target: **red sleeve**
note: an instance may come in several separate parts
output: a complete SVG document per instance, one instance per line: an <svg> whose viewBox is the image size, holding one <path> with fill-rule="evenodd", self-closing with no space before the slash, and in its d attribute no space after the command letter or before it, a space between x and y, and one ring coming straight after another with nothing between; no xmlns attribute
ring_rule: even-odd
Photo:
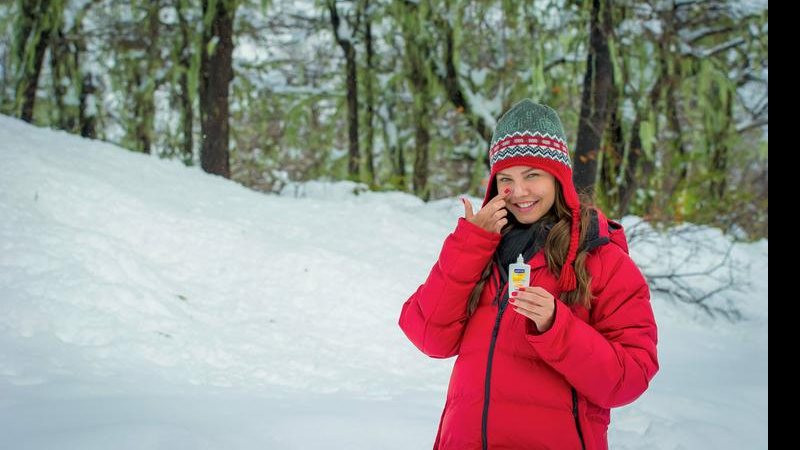
<svg viewBox="0 0 800 450"><path fill-rule="evenodd" d="M441 358L457 355L466 320L466 309L469 296L491 258L501 237L499 233L491 233L460 217L455 230L445 240L437 262L430 271L427 279L403 305L399 321L400 327L412 343L428 356Z"/></svg>
<svg viewBox="0 0 800 450"><path fill-rule="evenodd" d="M541 357L568 380L580 394L596 405L606 408L618 407L632 402L643 393L658 370L657 350L657 329L650 302L649 289L643 276L629 256L620 249L614 249L606 252L611 264L604 265L601 279L608 280L597 294L591 314L593 319L593 326L577 318L565 304L557 299L554 325L544 333L539 334L533 322L529 320L527 339Z"/></svg>

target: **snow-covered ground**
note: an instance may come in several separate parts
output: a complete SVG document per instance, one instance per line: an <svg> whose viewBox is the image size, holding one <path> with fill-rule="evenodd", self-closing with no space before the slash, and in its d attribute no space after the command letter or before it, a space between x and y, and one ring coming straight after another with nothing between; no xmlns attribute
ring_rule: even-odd
<svg viewBox="0 0 800 450"><path fill-rule="evenodd" d="M432 360L419 353L396 326L401 305L425 278L442 244L464 210L457 198L424 203L408 194L362 192L352 183L309 183L287 188L282 195L264 195L190 167L0 117L0 442L7 449L424 449L432 447L453 360ZM653 301L659 328L660 371L646 393L633 404L613 411L609 439L613 449L767 449L768 394L768 243L736 244L733 250L742 279L738 291L727 291L718 301L734 301L745 314L742 321L714 320L655 295ZM643 242L632 247L633 258L653 271L669 261L666 248L682 253L681 241L665 236L662 242ZM724 247L728 241L715 230L700 230L709 242ZM691 259L691 264L713 264L709 251Z"/></svg>

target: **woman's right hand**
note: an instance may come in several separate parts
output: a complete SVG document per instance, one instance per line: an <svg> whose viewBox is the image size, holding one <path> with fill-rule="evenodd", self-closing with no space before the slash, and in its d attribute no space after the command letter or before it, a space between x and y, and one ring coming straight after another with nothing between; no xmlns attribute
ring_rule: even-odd
<svg viewBox="0 0 800 450"><path fill-rule="evenodd" d="M490 232L500 233L501 228L508 222L506 216L508 212L505 206L505 200L511 189L507 189L492 199L476 213L473 213L472 205L468 199L462 198L465 210L465 219L483 229Z"/></svg>

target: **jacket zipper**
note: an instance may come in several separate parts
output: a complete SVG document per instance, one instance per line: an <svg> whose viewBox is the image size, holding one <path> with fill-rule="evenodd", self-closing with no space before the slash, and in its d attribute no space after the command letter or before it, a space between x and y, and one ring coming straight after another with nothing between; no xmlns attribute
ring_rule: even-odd
<svg viewBox="0 0 800 450"><path fill-rule="evenodd" d="M490 401L490 391L493 357L496 342L502 317L508 302L507 300L500 300L498 310L492 332L488 355L484 391L484 400L481 429L482 433L482 450L488 450L488 438L487 434L488 412ZM585 444L579 419L578 398L576 389L571 387L573 408L572 411L576 428L582 449L585 450Z"/></svg>
<svg viewBox="0 0 800 450"><path fill-rule="evenodd" d="M482 450L488 450L487 424L488 418L488 412L490 401L490 387L493 359L493 355L499 330L501 319L508 302L507 300L503 300L503 295L500 295L501 299L498 303L498 310L492 332L488 355L487 368L486 368L484 400L481 429L482 435ZM507 283L500 292L507 290Z"/></svg>
<svg viewBox="0 0 800 450"><path fill-rule="evenodd" d="M582 449L585 450L585 445L582 431L579 419L578 404L578 399L577 392L574 387L570 389L572 392L573 414L577 431L581 446Z"/></svg>

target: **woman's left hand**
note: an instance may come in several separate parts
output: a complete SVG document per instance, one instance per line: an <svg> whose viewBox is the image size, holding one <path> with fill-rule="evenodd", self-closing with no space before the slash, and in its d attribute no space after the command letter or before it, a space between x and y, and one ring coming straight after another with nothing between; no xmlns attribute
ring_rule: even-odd
<svg viewBox="0 0 800 450"><path fill-rule="evenodd" d="M529 287L522 287L515 291L509 299L509 301L515 311L534 321L540 333L544 333L552 327L554 321L555 311L555 297L542 287L534 286Z"/></svg>

